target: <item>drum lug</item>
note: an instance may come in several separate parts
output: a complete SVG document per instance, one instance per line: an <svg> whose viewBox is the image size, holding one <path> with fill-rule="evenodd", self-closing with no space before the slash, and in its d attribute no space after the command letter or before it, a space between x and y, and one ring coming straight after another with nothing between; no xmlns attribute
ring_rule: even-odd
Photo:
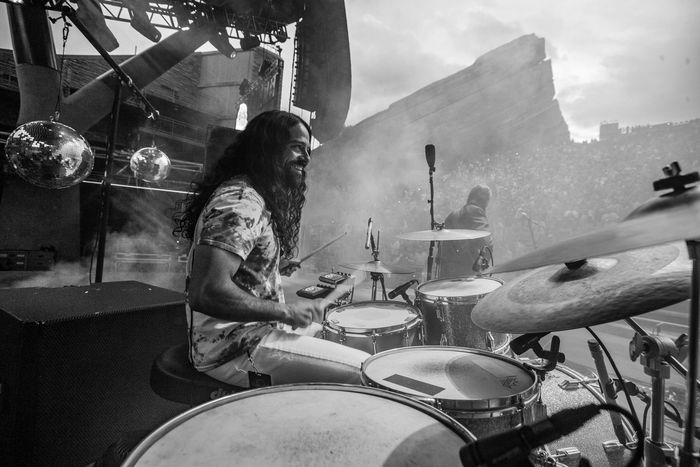
<svg viewBox="0 0 700 467"><path fill-rule="evenodd" d="M403 330L403 335L404 347L406 347L410 346L409 339L408 328L407 324L404 323Z"/></svg>
<svg viewBox="0 0 700 467"><path fill-rule="evenodd" d="M377 340L377 334L376 330L373 330L371 335L373 351L373 355L377 353L377 348L376 344Z"/></svg>
<svg viewBox="0 0 700 467"><path fill-rule="evenodd" d="M485 346L486 344L486 350L493 352L495 349L495 339L491 331L487 331L486 336L486 341Z"/></svg>
<svg viewBox="0 0 700 467"><path fill-rule="evenodd" d="M341 328L339 331L339 343L344 345L346 342L346 335L345 330Z"/></svg>
<svg viewBox="0 0 700 467"><path fill-rule="evenodd" d="M441 335L440 340L440 346L447 346L448 344L447 327L446 323L447 313L445 309L447 303L440 301L437 302L436 316L440 324Z"/></svg>
<svg viewBox="0 0 700 467"><path fill-rule="evenodd" d="M326 340L327 338L327 332L326 328L328 323L328 321L324 320L322 324L321 337L322 339Z"/></svg>

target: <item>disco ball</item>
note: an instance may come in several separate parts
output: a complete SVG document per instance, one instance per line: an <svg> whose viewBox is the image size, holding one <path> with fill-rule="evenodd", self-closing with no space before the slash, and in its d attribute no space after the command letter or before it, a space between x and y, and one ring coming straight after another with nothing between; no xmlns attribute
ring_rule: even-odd
<svg viewBox="0 0 700 467"><path fill-rule="evenodd" d="M169 174L171 168L171 164L170 160L166 154L155 147L147 147L140 149L133 154L130 160L130 167L135 176L139 179L148 182L156 182L164 180Z"/></svg>
<svg viewBox="0 0 700 467"><path fill-rule="evenodd" d="M94 154L88 142L74 129L58 122L52 121L34 121L20 125L9 135L5 147L6 157L13 168L25 181L44 188L57 189L65 188L78 184L88 176L94 167Z"/></svg>

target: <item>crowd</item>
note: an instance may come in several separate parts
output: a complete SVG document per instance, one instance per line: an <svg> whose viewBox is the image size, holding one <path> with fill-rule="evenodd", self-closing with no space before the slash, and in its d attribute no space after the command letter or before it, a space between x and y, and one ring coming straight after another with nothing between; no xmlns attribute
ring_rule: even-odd
<svg viewBox="0 0 700 467"><path fill-rule="evenodd" d="M603 140L524 149L512 153L490 154L443 162L435 174L435 218L438 223L452 210L463 205L469 189L476 184L486 184L494 191L488 213L493 232L495 262L502 262L526 253L588 232L621 220L643 202L658 195L652 188L653 181L664 177L662 167L678 160L684 173L700 170L700 119L685 123L629 128ZM319 201L312 198L304 225L306 249L312 248L334 233L349 229L355 240L328 253L335 258L354 258L361 255L366 213L372 213L376 227L382 228L382 259L387 262L424 267L428 253L427 245L395 238L398 233L429 229L430 225L428 183L420 184L395 179L370 182L375 189L370 199L363 199L361 195L366 190L344 180L342 175L325 170L313 178L317 193L323 193L323 204L333 208L327 210L319 209Z"/></svg>

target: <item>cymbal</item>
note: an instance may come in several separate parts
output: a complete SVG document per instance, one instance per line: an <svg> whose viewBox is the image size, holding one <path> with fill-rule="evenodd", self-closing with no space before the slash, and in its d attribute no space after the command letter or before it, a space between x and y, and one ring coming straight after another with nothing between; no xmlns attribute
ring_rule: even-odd
<svg viewBox="0 0 700 467"><path fill-rule="evenodd" d="M552 265L539 268L518 277L485 296L475 306L470 317L479 327L495 332L524 333L557 331L580 328L614 321L652 311L690 298L692 264L683 243L679 242L593 258L577 269L570 269L566 266Z"/></svg>
<svg viewBox="0 0 700 467"><path fill-rule="evenodd" d="M481 238L490 235L491 232L479 230L455 229L440 229L438 230L427 230L410 232L396 235L398 238L407 240L430 241L464 240Z"/></svg>
<svg viewBox="0 0 700 467"><path fill-rule="evenodd" d="M696 186L679 195L654 198L638 208L623 221L578 237L541 249L494 267L486 272L497 273L530 269L552 264L561 264L582 259L682 240L700 238L700 187Z"/></svg>
<svg viewBox="0 0 700 467"><path fill-rule="evenodd" d="M415 272L413 271L403 270L396 268L392 266L388 266L384 265L381 261L371 261L367 262L357 262L341 264L339 266L351 269L360 270L366 272L376 273L391 274L407 274Z"/></svg>

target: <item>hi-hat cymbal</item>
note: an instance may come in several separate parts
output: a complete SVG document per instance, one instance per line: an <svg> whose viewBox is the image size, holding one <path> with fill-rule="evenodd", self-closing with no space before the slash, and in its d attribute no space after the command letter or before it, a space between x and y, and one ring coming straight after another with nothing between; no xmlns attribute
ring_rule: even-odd
<svg viewBox="0 0 700 467"><path fill-rule="evenodd" d="M429 230L410 232L397 235L398 238L407 240L430 241L466 240L481 238L490 235L490 232L478 230L456 229L439 229L437 230Z"/></svg>
<svg viewBox="0 0 700 467"><path fill-rule="evenodd" d="M536 269L516 278L482 298L473 309L471 318L479 327L495 332L524 333L557 331L580 328L615 321L658 309L690 298L692 264L683 243L669 244L593 258L577 269L570 269L566 266L552 265Z"/></svg>
<svg viewBox="0 0 700 467"><path fill-rule="evenodd" d="M388 274L407 274L415 272L413 271L403 270L393 266L389 266L385 265L380 261L371 261L367 262L357 262L340 264L339 266L346 268L358 270L366 272Z"/></svg>
<svg viewBox="0 0 700 467"><path fill-rule="evenodd" d="M547 265L565 263L592 257L652 246L670 242L700 238L700 188L696 186L679 195L655 198L636 209L628 218L618 223L584 235L538 250L492 268L489 272L497 273L535 268Z"/></svg>

